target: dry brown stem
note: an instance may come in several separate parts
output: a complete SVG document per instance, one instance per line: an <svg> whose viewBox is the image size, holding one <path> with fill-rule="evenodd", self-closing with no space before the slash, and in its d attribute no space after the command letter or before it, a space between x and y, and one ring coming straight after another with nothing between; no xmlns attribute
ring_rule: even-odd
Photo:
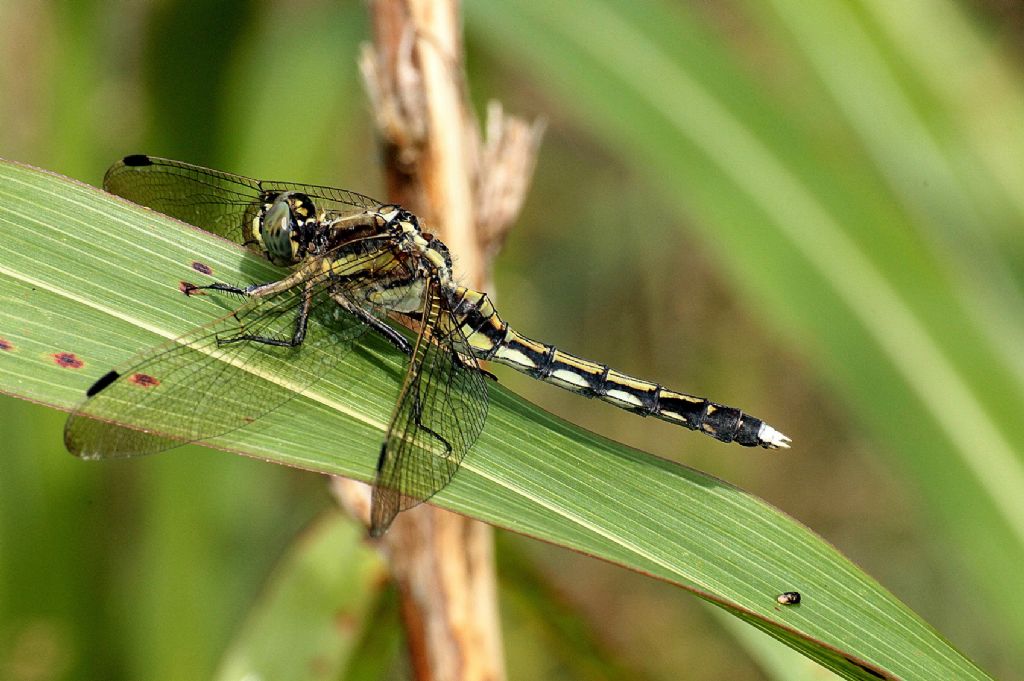
<svg viewBox="0 0 1024 681"><path fill-rule="evenodd" d="M457 274L468 285L487 288L490 261L520 209L532 173L542 126L507 116L496 102L489 105L485 137L467 102L463 68L459 6L455 0L373 0L374 45L364 48L360 65L382 139L389 198L410 208L455 253ZM425 504L400 515L381 543L402 597L402 612L416 679L501 681L505 676L496 600L491 527ZM366 510L366 494L342 483L338 487L347 507L361 514Z"/></svg>

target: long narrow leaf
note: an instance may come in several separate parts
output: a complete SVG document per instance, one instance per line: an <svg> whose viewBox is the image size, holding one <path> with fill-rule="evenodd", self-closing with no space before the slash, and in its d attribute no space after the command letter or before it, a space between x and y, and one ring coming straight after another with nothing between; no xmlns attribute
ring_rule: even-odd
<svg viewBox="0 0 1024 681"><path fill-rule="evenodd" d="M494 388L488 426L451 484L433 500L436 504L681 585L849 678L986 678L984 674L887 592L810 531L778 511L722 481L618 445L560 421L500 388ZM181 281L268 281L282 273L237 246L95 190L34 169L2 163L0 181L0 390L65 409L73 405L93 380L140 349L170 339L221 313L232 303L213 296L191 297L181 294ZM256 366L246 379L271 381L282 394L283 406L250 426L210 442L214 446L294 466L366 480L372 479L375 455L397 391L402 359L382 342L371 340L301 396L288 395L289 377L264 374ZM778 593L799 590L804 600L798 607L778 604Z"/></svg>

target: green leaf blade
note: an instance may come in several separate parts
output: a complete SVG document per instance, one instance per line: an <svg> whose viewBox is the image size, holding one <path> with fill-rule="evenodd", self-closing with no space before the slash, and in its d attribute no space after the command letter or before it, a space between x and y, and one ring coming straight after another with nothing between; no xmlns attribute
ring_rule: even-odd
<svg viewBox="0 0 1024 681"><path fill-rule="evenodd" d="M618 445L565 423L499 388L493 389L489 423L452 483L432 500L438 505L607 560L679 585L729 610L848 678L875 678L856 664L873 665L901 678L986 678L984 674L880 586L799 523L727 483ZM68 410L93 379L139 350L182 333L225 312L224 301L183 296L177 284L197 274L191 264L198 260L212 268L216 279L235 283L273 280L281 273L237 246L78 184L21 165L1 164L0 169L0 319L0 338L14 337L21 346L0 354L0 389ZM379 443L397 391L403 360L383 342L370 338L316 385L251 426L216 439L211 445L284 464L371 481ZM45 352L50 349L72 352L85 363L80 370L61 368ZM778 592L800 590L804 603L786 608L775 601Z"/></svg>

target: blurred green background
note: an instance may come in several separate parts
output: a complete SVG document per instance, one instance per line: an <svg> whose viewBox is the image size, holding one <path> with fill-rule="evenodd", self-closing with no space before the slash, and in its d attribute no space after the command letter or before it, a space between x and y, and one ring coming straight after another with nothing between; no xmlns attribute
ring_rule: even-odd
<svg viewBox="0 0 1024 681"><path fill-rule="evenodd" d="M497 98L512 112L549 121L528 205L495 264L495 292L505 318L528 334L665 384L743 407L794 437L794 450L777 456L727 447L501 371L501 381L557 414L622 442L718 475L771 501L834 543L990 673L1011 679L1024 663L1024 465L1018 432L1024 399L1024 80L1022 76L1024 7L1008 0L741 0L632 3L626 0L470 0L465 7L468 74L475 103ZM135 462L84 463L62 450L62 414L5 397L0 407L0 679L209 679L296 534L332 505L323 477L193 447ZM360 2L75 2L0 1L0 155L98 184L106 167L124 154L145 152L255 176L332 184L379 195L381 184L373 129L354 60L368 33L367 8ZM689 594L611 566L522 538L500 535L498 566L511 678L825 678L814 669L777 671L758 646ZM591 650L589 666L559 652Z"/></svg>

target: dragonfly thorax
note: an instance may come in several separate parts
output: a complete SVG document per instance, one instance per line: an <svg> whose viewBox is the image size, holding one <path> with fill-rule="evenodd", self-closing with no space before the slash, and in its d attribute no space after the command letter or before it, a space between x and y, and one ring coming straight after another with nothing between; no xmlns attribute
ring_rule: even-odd
<svg viewBox="0 0 1024 681"><path fill-rule="evenodd" d="M443 263L443 269L449 274L452 269L452 258L448 247L439 239L432 234L428 233L422 235L428 246L428 250L433 254L437 254L431 259L440 259Z"/></svg>
<svg viewBox="0 0 1024 681"><path fill-rule="evenodd" d="M430 273L440 273L442 281L450 278L452 269L452 258L446 245L432 234L423 232L415 215L409 211L397 206L385 206L381 214L393 231L396 242L403 251L418 258L424 270Z"/></svg>

